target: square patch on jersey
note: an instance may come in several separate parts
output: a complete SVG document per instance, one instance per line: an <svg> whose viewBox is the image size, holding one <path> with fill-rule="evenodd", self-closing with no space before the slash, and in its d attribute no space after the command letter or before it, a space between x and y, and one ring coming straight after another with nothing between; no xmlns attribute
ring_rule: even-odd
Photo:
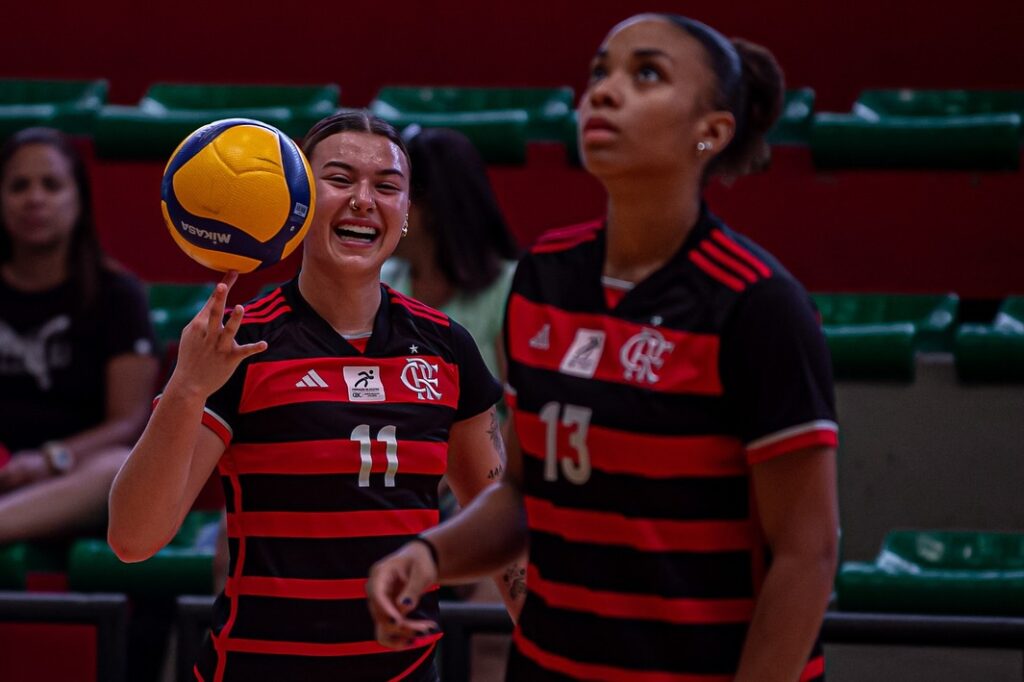
<svg viewBox="0 0 1024 682"><path fill-rule="evenodd" d="M597 370L603 350L606 335L604 331L581 328L576 331L575 337L568 351L563 357L559 368L562 373L583 378L592 378Z"/></svg>
<svg viewBox="0 0 1024 682"><path fill-rule="evenodd" d="M347 366L342 369L348 392L349 400L353 402L382 402L386 400L384 387L381 378L380 366Z"/></svg>

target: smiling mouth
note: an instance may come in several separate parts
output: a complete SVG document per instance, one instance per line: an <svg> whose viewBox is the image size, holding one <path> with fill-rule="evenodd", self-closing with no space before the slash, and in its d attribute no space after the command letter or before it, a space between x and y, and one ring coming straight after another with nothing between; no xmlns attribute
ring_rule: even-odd
<svg viewBox="0 0 1024 682"><path fill-rule="evenodd" d="M333 230L335 235L344 240L353 240L361 243L368 244L374 242L378 237L380 233L379 229L372 227L343 223L338 225L334 226Z"/></svg>

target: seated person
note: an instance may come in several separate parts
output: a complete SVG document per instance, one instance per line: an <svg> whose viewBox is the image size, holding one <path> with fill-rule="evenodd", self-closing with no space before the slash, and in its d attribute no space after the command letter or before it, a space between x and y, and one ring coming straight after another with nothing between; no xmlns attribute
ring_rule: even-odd
<svg viewBox="0 0 1024 682"><path fill-rule="evenodd" d="M103 529L111 482L145 424L158 365L145 293L139 282L103 256L93 223L89 185L83 158L64 135L53 129L31 128L15 133L0 150L0 443L11 455L6 464L0 463L0 543Z"/></svg>

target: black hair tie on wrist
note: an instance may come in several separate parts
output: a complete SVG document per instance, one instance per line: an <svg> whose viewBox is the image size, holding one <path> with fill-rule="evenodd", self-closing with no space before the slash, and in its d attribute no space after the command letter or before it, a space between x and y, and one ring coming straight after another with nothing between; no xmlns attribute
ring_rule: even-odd
<svg viewBox="0 0 1024 682"><path fill-rule="evenodd" d="M418 542L423 544L428 550L435 567L439 571L439 561L437 547L429 540L422 536L417 536L409 542Z"/></svg>

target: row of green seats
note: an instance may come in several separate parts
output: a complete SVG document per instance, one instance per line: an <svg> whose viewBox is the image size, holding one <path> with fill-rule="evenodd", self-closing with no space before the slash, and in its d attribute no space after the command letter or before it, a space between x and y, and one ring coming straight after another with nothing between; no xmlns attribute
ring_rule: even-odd
<svg viewBox="0 0 1024 682"><path fill-rule="evenodd" d="M106 105L106 81L37 81L0 79L0 138L28 125L50 125L78 134L92 134L100 157L124 159L165 159L188 133L209 121L232 117L255 118L276 126L295 138L300 138L316 121L338 109L340 91L337 85L284 86L280 85L156 84L149 88L136 106ZM461 131L475 143L485 160L491 163L524 163L528 141L546 141L562 143L575 160L577 119L574 92L570 87L538 88L382 87L368 109L402 129L414 124L424 127L450 127ZM785 110L769 140L783 144L807 141L815 93L809 89L787 92Z"/></svg>
<svg viewBox="0 0 1024 682"><path fill-rule="evenodd" d="M1024 534L988 532L901 530L888 533L875 562L843 562L835 583L838 607L843 611L851 611L1004 616L1024 616Z"/></svg>
<svg viewBox="0 0 1024 682"><path fill-rule="evenodd" d="M162 346L178 341L183 329L201 309L213 291L214 284L151 283L147 287L150 315L156 337Z"/></svg>
<svg viewBox="0 0 1024 682"><path fill-rule="evenodd" d="M986 324L970 323L956 325L959 302L957 295L814 294L831 354L835 378L847 380L913 380L916 354L920 352L952 352L959 379L969 382L1024 382L1024 297L1009 297L1004 300L994 320Z"/></svg>
<svg viewBox="0 0 1024 682"><path fill-rule="evenodd" d="M815 165L822 168L906 168L1010 170L1019 168L1024 112L1024 91L992 91L891 89L863 91L850 113L820 113L814 117L809 141Z"/></svg>
<svg viewBox="0 0 1024 682"><path fill-rule="evenodd" d="M123 592L131 594L170 596L181 594L211 594L213 587L213 555L220 515L217 511L193 511L188 514L177 534L168 545L148 560L131 564L121 562L102 538L85 538L76 540L68 547L62 543L20 542L0 546L0 590L26 590L32 573L66 573L69 590L83 592Z"/></svg>

